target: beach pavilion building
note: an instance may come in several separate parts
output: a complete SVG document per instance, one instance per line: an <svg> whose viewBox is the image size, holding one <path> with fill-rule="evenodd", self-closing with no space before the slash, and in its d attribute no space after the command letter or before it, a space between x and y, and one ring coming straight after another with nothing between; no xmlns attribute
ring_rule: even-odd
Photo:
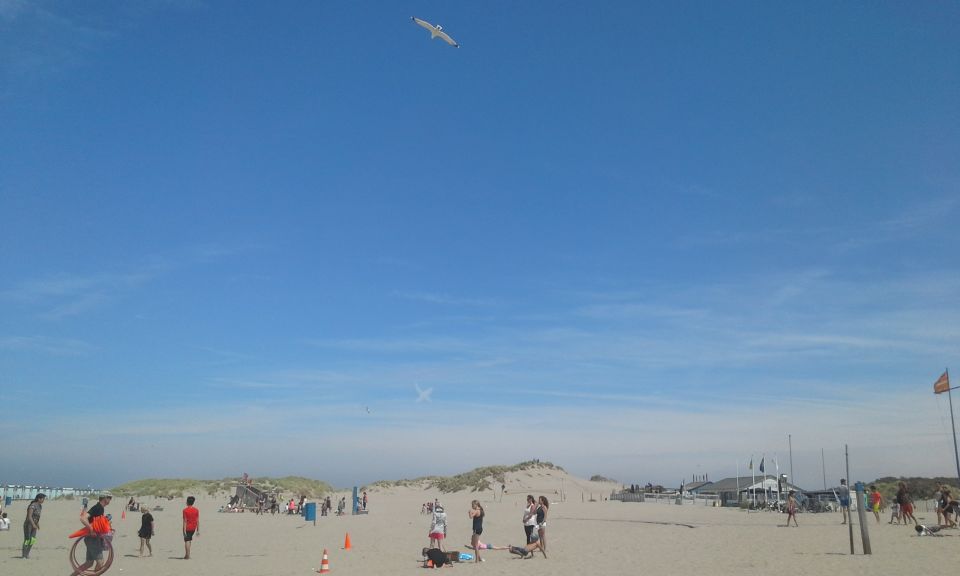
<svg viewBox="0 0 960 576"><path fill-rule="evenodd" d="M794 490L799 495L805 494L802 489L782 479L778 482L777 476L765 474L764 475L726 478L698 488L697 492L702 495L715 495L720 502L722 506L733 506L748 505L755 502L759 505L785 500L789 490Z"/></svg>

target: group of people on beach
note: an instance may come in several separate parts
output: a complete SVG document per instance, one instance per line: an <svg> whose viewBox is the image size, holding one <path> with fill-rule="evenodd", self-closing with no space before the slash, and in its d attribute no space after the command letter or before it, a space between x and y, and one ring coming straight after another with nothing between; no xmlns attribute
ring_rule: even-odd
<svg viewBox="0 0 960 576"><path fill-rule="evenodd" d="M546 528L550 505L548 499L542 495L537 498L528 494L521 519L524 529L526 543L522 546L498 546L481 542L480 538L483 532L483 524L485 517L485 511L479 500L473 500L468 511L468 517L471 521L472 529L471 541L468 547L474 551L473 562L484 562L480 550L507 550L524 558L532 557L538 549L546 559ZM428 536L431 544L421 550L426 563L435 568L448 564L450 560L449 553L445 549L444 542L447 537L447 519L445 510L440 501L436 500L432 503L425 503L422 508L422 513L429 509L432 515Z"/></svg>
<svg viewBox="0 0 960 576"><path fill-rule="evenodd" d="M82 537L85 549L84 561L76 565L72 576L84 574L101 574L106 570L104 554L110 547L115 530L111 524L111 515L106 513L106 507L112 502L112 494L104 493L98 496L96 503L88 508L88 501L84 497L79 518L82 527L71 537ZM28 505L23 529L24 539L21 554L22 559L29 559L32 548L36 543L39 530L43 504L47 496L40 492ZM194 536L199 535L199 511L194 506L195 498L191 496L186 499L186 506L182 512L183 524L182 528L185 550L184 559L190 559L191 546ZM148 507L140 505L136 507L141 513L141 525L138 531L140 542L139 556L143 557L145 548L148 556L152 556L151 538L156 534L155 521Z"/></svg>
<svg viewBox="0 0 960 576"><path fill-rule="evenodd" d="M914 502L906 481L899 481L893 501L890 505L891 514L888 524L901 524L906 525L910 523L915 527L920 526L919 533L929 529L925 526L921 526L914 514ZM936 506L937 520L937 526L944 528L956 528L958 512L960 512L960 503L953 497L950 486L940 485L933 497ZM881 514L887 508L885 499L876 485L869 485L869 492L864 492L864 507L873 513L877 523L881 523ZM850 489L845 479L841 479L838 494L840 508L843 516L842 524L846 524L850 519Z"/></svg>

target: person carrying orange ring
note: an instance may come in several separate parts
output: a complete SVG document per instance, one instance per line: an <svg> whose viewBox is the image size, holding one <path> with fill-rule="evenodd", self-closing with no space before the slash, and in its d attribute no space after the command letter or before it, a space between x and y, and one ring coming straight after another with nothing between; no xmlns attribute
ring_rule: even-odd
<svg viewBox="0 0 960 576"><path fill-rule="evenodd" d="M105 548L104 538L109 536L111 529L110 523L105 514L105 507L112 501L112 495L105 493L99 496L97 503L89 509L81 512L80 519L86 531L83 535L86 548L86 561L75 569L74 576L84 573L91 565L95 565L94 572L98 573L102 570L103 560L103 552Z"/></svg>

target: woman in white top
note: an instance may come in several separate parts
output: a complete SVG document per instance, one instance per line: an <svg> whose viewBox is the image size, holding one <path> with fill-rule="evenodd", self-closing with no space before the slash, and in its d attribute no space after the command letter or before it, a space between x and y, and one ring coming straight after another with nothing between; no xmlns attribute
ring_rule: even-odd
<svg viewBox="0 0 960 576"><path fill-rule="evenodd" d="M537 526L536 511L536 501L533 495L528 495L526 501L526 506L522 518L523 523L526 536L526 543L529 544L533 541L532 536Z"/></svg>

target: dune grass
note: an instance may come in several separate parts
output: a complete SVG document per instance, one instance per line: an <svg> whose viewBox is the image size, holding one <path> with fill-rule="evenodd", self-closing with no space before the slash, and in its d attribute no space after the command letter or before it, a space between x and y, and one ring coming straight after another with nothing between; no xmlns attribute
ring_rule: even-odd
<svg viewBox="0 0 960 576"><path fill-rule="evenodd" d="M215 495L219 493L233 493L236 485L240 483L240 478L226 478L219 480L172 479L145 479L127 483L112 489L113 494L127 496L149 496L161 498L179 498L194 494ZM267 492L275 492L287 493L315 498L334 492L333 488L326 482L295 476L272 478L267 477L251 479L252 485Z"/></svg>
<svg viewBox="0 0 960 576"><path fill-rule="evenodd" d="M480 492L491 489L504 482L507 473L540 469L563 471L563 468L549 462L535 461L522 462L511 466L496 465L476 468L467 472L448 477L432 476L392 481L380 481L372 484L371 487L387 488L396 487L422 487L426 489L437 489L444 493L450 493L468 490L472 492Z"/></svg>

